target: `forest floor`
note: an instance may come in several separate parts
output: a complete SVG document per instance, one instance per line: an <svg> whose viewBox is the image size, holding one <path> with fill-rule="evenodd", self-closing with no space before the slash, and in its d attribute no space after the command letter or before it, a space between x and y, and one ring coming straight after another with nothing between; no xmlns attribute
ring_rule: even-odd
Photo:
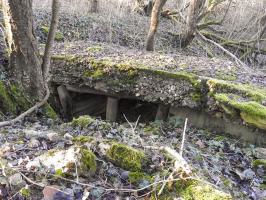
<svg viewBox="0 0 266 200"><path fill-rule="evenodd" d="M31 121L37 122L26 122L20 125L1 129L0 144L0 149L2 172L8 174L8 168L12 168L14 176L1 177L1 184L0 188L3 196L8 199L13 195L12 199L39 199L42 195L49 200L48 196L59 195L63 199L85 199L86 195L91 199L123 199L127 197L148 199L149 193L155 188L153 184L146 189L138 190L156 182L167 178L172 169L172 160L157 149L165 145L179 152L183 129L183 121L176 117L170 118L166 123L154 122L144 124L136 122L118 124L90 118L88 122L84 124L71 123L63 124L57 123L51 120L39 119L32 117ZM187 129L183 154L185 159L191 167L194 175L192 179L199 180L205 184L209 184L231 194L234 199L255 199L260 200L266 198L265 182L265 164L257 164L254 160L265 156L265 149L255 147L224 135L217 135L207 131L193 128L189 125ZM101 147L107 139L128 145L144 152L151 161L142 170L146 175L131 179L130 171L118 166L106 158L101 152ZM66 151L74 145L88 145L97 158L97 169L95 174L89 177L80 176L77 180L77 173L65 175L63 171L58 172L56 163L64 162L65 158L61 157L56 158L52 155L59 150ZM58 188L62 191L54 191L43 189L42 184ZM36 157L49 154L42 163L36 164ZM178 194L169 188L169 199L178 198ZM10 188L3 184L12 179ZM53 162L55 164L48 166L43 163ZM130 192L124 192L120 189L130 189ZM4 169L4 160L9 163ZM24 180L27 176L27 186ZM92 144L92 140L98 141ZM162 185L158 183L157 187Z"/></svg>

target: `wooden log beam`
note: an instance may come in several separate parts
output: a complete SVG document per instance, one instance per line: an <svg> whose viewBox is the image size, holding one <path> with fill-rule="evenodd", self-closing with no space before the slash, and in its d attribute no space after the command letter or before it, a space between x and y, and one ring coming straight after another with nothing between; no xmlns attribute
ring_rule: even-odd
<svg viewBox="0 0 266 200"><path fill-rule="evenodd" d="M62 86L57 87L57 90L59 97L63 112L63 117L67 119L68 120L72 120L73 116L73 109L72 111L73 106L72 99L65 85L60 85Z"/></svg>
<svg viewBox="0 0 266 200"><path fill-rule="evenodd" d="M169 112L170 107L169 105L159 104L158 107L155 120L163 120L163 121L167 120L167 119Z"/></svg>
<svg viewBox="0 0 266 200"><path fill-rule="evenodd" d="M117 98L112 97L108 97L107 99L106 114L106 120L111 122L115 122L117 118L118 111L118 107L119 101Z"/></svg>

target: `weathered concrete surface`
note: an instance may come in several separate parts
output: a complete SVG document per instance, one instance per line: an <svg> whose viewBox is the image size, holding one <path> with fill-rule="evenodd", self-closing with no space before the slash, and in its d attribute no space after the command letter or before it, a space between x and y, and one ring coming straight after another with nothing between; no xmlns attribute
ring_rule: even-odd
<svg viewBox="0 0 266 200"><path fill-rule="evenodd" d="M252 70L246 71L236 66L231 62L217 59L211 59L177 55L165 55L154 53L139 52L119 47L111 47L107 45L101 44L96 45L91 43L86 44L82 43L69 44L68 46L60 45L56 47L55 54L52 61L51 82L55 85L65 85L75 88L80 88L84 91L90 89L111 96L125 98L135 98L150 102L166 104L176 107L187 107L200 110L216 116L227 119L243 126L254 127L261 136L265 134L266 128L266 76ZM246 138L254 142L254 139Z"/></svg>

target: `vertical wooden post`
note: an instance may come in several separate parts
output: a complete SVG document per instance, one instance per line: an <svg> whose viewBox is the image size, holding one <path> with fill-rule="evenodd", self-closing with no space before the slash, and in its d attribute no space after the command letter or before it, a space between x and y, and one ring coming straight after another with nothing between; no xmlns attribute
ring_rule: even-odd
<svg viewBox="0 0 266 200"><path fill-rule="evenodd" d="M62 85L58 87L57 90L59 97L61 105L63 110L63 114L64 118L69 119L67 120L72 120L73 116L72 117L73 112L72 105L72 99L65 85Z"/></svg>
<svg viewBox="0 0 266 200"><path fill-rule="evenodd" d="M168 105L159 104L158 107L156 115L156 118L154 119L159 120L165 120L163 121L167 120L167 119L169 112L170 106Z"/></svg>
<svg viewBox="0 0 266 200"><path fill-rule="evenodd" d="M108 97L107 100L106 115L106 120L113 122L115 122L117 118L118 110L118 106L119 100L116 98L112 97Z"/></svg>

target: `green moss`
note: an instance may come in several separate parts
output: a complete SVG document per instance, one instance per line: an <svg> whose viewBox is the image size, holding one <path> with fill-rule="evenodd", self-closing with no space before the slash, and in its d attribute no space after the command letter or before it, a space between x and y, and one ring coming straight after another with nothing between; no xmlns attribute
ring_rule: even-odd
<svg viewBox="0 0 266 200"><path fill-rule="evenodd" d="M16 112L16 106L14 102L12 100L9 94L8 95L8 91L6 87L2 81L0 81L0 108L2 108L4 113L8 112L12 113L12 114Z"/></svg>
<svg viewBox="0 0 266 200"><path fill-rule="evenodd" d="M103 70L101 69L95 69L97 70L89 71L85 71L84 74L85 77L90 77L96 79L98 79L104 77L104 73L105 74Z"/></svg>
<svg viewBox="0 0 266 200"><path fill-rule="evenodd" d="M47 26L42 26L41 29L43 33L48 34L49 32L49 27Z"/></svg>
<svg viewBox="0 0 266 200"><path fill-rule="evenodd" d="M148 175L144 173L140 172L129 172L129 179L130 183L135 184L136 184L143 180L151 180L151 177Z"/></svg>
<svg viewBox="0 0 266 200"><path fill-rule="evenodd" d="M104 49L100 46L91 46L93 47L88 47L87 50L88 52L93 53L99 52L103 50Z"/></svg>
<svg viewBox="0 0 266 200"><path fill-rule="evenodd" d="M83 147L80 151L81 155L81 167L87 171L88 171L90 175L94 175L96 171L97 168L96 157L92 151L84 148Z"/></svg>
<svg viewBox="0 0 266 200"><path fill-rule="evenodd" d="M28 198L31 196L31 193L29 188L23 187L25 188L20 189L19 193L23 196L23 197Z"/></svg>
<svg viewBox="0 0 266 200"><path fill-rule="evenodd" d="M144 153L126 145L117 143L113 143L110 148L107 152L107 157L113 162L120 167L126 170L135 171L141 171L143 162L144 162L145 158L145 157Z"/></svg>
<svg viewBox="0 0 266 200"><path fill-rule="evenodd" d="M64 40L64 36L62 32L57 31L55 35L55 39L54 37L55 41L63 41Z"/></svg>
<svg viewBox="0 0 266 200"><path fill-rule="evenodd" d="M14 103L15 101L17 105L17 107L18 107L22 109L22 110L26 110L31 106L31 102L27 99L22 89L19 89L15 84L11 84L10 87L10 92L9 92L11 97Z"/></svg>
<svg viewBox="0 0 266 200"><path fill-rule="evenodd" d="M50 105L51 104L46 103L43 108L44 110L44 112L45 116L49 118L54 120L58 118L57 114L54 110Z"/></svg>
<svg viewBox="0 0 266 200"><path fill-rule="evenodd" d="M62 41L64 38L64 36L62 32L58 31L55 33L55 41ZM41 30L44 34L48 35L49 31L49 27L47 26L43 26L42 25Z"/></svg>
<svg viewBox="0 0 266 200"><path fill-rule="evenodd" d="M91 138L93 137L81 135L80 136L74 137L73 142L83 144L84 143L91 142L95 139Z"/></svg>
<svg viewBox="0 0 266 200"><path fill-rule="evenodd" d="M193 93L192 93L191 97L193 101L198 102L200 102L202 98L202 94L197 92Z"/></svg>
<svg viewBox="0 0 266 200"><path fill-rule="evenodd" d="M175 72L175 73L162 70L156 70L148 68L142 68L143 71L147 73L153 74L154 75L158 75L163 78L170 78L178 80L182 80L190 82L194 87L194 88L198 89L199 88L201 84L200 84L201 82L198 76L194 74L185 72Z"/></svg>
<svg viewBox="0 0 266 200"><path fill-rule="evenodd" d="M66 175L64 174L62 169L57 169L55 172L55 176L62 177L64 177Z"/></svg>
<svg viewBox="0 0 266 200"><path fill-rule="evenodd" d="M246 102L242 100L239 96L232 94L228 94L222 93L220 94L215 94L214 97L217 101L223 103L239 110L240 112L241 117L246 123L254 125L259 128L264 129L266 129L266 107L254 101L248 101Z"/></svg>
<svg viewBox="0 0 266 200"><path fill-rule="evenodd" d="M250 85L246 85L237 83L232 83L234 82L219 80L215 79L211 79L207 81L207 85L209 86L209 90L211 95L217 93L231 93L240 95L244 97L250 98L252 100L260 103L265 100L266 100L266 90L256 87Z"/></svg>
<svg viewBox="0 0 266 200"><path fill-rule="evenodd" d="M71 123L72 126L81 128L82 129L86 128L87 126L94 122L94 118L93 120L90 116L84 115L86 116L81 116L77 118L74 118Z"/></svg>
<svg viewBox="0 0 266 200"><path fill-rule="evenodd" d="M181 192L181 197L185 200L231 200L232 198L231 196L225 193L215 189L209 185L193 184L189 186Z"/></svg>
<svg viewBox="0 0 266 200"><path fill-rule="evenodd" d="M260 165L265 167L266 169L266 159L257 159L253 161L252 164L255 168L256 167L260 166Z"/></svg>

